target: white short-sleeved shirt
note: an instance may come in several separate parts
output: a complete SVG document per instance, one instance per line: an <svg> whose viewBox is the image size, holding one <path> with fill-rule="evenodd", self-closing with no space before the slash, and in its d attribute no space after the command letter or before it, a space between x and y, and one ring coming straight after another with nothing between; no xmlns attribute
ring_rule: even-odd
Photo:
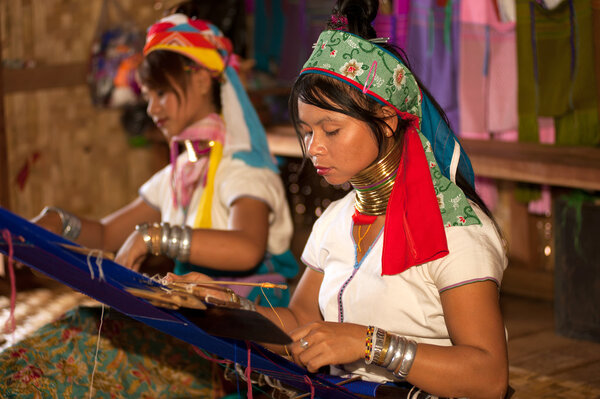
<svg viewBox="0 0 600 399"><path fill-rule="evenodd" d="M471 204L482 224L445 228L449 252L448 256L409 269L397 275L381 276L381 266L383 239L383 229L360 262L356 263L356 246L352 234L355 191L331 204L316 222L302 255L303 262L309 267L324 274L319 294L319 306L325 321L346 322L375 326L414 339L418 342L446 346L451 346L451 341L445 323L440 296L442 291L475 281L491 280L500 285L507 262L502 240L490 219L475 205ZM344 365L345 372L363 375L374 381L393 380L393 375L380 367L371 365L367 367L363 360ZM333 373L345 373L334 368Z"/></svg>
<svg viewBox="0 0 600 399"><path fill-rule="evenodd" d="M281 254L289 249L293 227L284 189L280 176L268 168L261 168L251 167L241 160L234 159L230 156L224 156L220 162L215 177L214 191L212 205L212 228L227 230L231 204L240 197L251 197L265 202L270 209L267 251L275 255ZM193 226L201 196L204 188L199 185L195 190L192 196L189 207L190 211L185 218L182 208L175 208L172 197L171 174L171 165L168 165L153 176L140 188L139 194L147 203L161 212L162 221L174 224ZM178 162L188 155L184 153L178 157Z"/></svg>

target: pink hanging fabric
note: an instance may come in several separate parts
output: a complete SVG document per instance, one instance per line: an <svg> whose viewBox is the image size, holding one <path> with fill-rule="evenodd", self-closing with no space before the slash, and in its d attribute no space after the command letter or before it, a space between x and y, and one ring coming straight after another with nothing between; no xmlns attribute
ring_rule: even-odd
<svg viewBox="0 0 600 399"><path fill-rule="evenodd" d="M480 138L487 138L491 135L517 129L517 71L515 22L500 22L493 0L462 0L460 14L461 25L460 42L459 83L460 129L461 137Z"/></svg>
<svg viewBox="0 0 600 399"><path fill-rule="evenodd" d="M410 0L398 0L393 2L393 11L389 14L382 13L381 9L373 24L376 31L379 37L390 37L390 42L404 49L406 45L408 26L408 19Z"/></svg>

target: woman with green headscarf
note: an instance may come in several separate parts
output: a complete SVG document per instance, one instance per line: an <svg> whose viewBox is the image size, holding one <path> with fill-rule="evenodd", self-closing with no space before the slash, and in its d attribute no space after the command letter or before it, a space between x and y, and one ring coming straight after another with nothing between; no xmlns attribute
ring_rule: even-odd
<svg viewBox="0 0 600 399"><path fill-rule="evenodd" d="M278 317L295 342L287 347L296 362L315 372L328 365L332 374L359 377L368 381L410 383L410 398L426 392L439 397L503 398L507 392L508 366L505 332L499 305L499 288L507 263L504 242L491 215L475 191L471 164L438 108L395 48L377 36L370 24L377 14L378 2L366 0L339 0L327 30L322 32L293 87L290 102L291 117L305 155L329 184L351 183L353 190L341 200L331 203L316 222L301 257L307 267L287 308L272 309L259 307L258 311L277 322ZM203 280L203 275L189 275L181 278Z"/></svg>

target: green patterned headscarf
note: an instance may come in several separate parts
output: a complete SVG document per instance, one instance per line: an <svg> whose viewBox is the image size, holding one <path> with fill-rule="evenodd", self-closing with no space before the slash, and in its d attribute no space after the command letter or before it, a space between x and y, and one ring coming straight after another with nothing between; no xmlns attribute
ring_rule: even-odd
<svg viewBox="0 0 600 399"><path fill-rule="evenodd" d="M321 33L312 54L302 69L301 74L319 74L334 78L351 86L384 105L392 107L401 118L411 123L406 132L402 158L387 209L383 251L382 274L397 274L410 267L440 258L448 254L444 227L481 224L464 193L455 183L456 174L459 170L470 184L474 186L471 165L455 136L428 99L421 91L411 71L393 54L373 43L353 34L339 30L329 30ZM432 148L430 138L438 148Z"/></svg>

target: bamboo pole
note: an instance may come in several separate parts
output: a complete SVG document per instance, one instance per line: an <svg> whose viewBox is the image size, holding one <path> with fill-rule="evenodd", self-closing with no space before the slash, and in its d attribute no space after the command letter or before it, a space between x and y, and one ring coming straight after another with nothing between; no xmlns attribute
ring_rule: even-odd
<svg viewBox="0 0 600 399"><path fill-rule="evenodd" d="M9 180L8 165L8 139L5 126L4 100L3 79L0 79L0 206L10 210ZM0 61L2 60L2 44L1 29L0 32ZM0 62L0 78L4 74L2 62Z"/></svg>

